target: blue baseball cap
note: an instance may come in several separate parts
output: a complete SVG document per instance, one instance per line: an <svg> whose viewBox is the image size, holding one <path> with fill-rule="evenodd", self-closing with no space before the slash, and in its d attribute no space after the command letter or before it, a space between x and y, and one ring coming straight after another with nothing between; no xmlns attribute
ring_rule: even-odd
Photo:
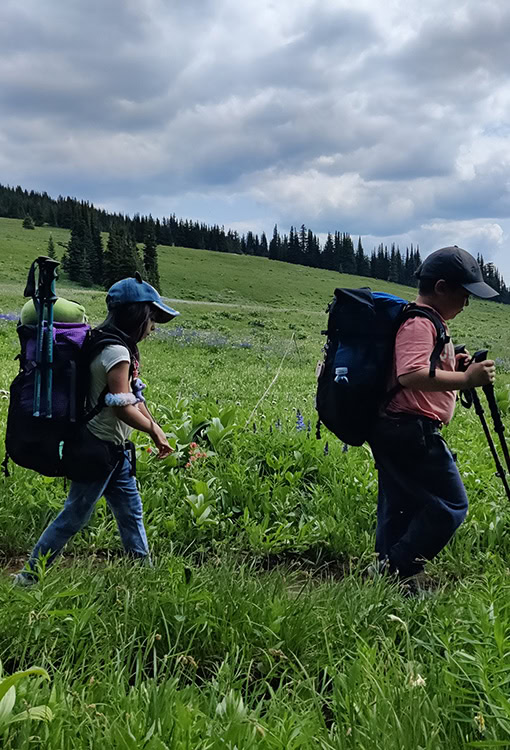
<svg viewBox="0 0 510 750"><path fill-rule="evenodd" d="M112 309L124 304L139 303L150 303L155 309L155 322L162 323L167 323L180 313L164 303L158 291L151 285L147 282L143 281L139 273L135 272L135 277L128 277L117 282L108 290L106 300L108 309Z"/></svg>

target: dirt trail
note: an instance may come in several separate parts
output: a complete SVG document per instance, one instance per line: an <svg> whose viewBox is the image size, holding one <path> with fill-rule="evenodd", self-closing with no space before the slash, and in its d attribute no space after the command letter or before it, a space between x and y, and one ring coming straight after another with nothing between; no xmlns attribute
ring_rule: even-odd
<svg viewBox="0 0 510 750"><path fill-rule="evenodd" d="M203 300L161 297L172 306L185 305L211 306L217 308L247 310L269 312L295 312L296 307L282 307L274 305L257 304L253 303L246 304L241 302L226 302ZM62 286L59 289L61 296L72 298L78 298L82 295L99 295L104 296L105 292L96 290L70 288ZM19 284L9 283L0 284L0 297L2 293L10 293L19 294L21 288ZM307 314L324 315L324 309L315 310L304 309L300 312Z"/></svg>

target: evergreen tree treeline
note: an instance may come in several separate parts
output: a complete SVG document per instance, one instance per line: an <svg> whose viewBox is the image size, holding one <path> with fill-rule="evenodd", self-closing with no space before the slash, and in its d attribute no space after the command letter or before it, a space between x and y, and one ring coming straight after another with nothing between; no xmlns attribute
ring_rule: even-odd
<svg viewBox="0 0 510 750"><path fill-rule="evenodd" d="M389 248L381 243L370 255L365 254L360 237L355 246L349 233L336 232L328 234L323 247L314 233L303 224L299 229L291 226L288 234L281 235L276 224L269 243L264 233L259 236L248 230L245 236L219 226L179 219L174 215L159 220L137 214L132 217L99 209L87 202L68 197L51 198L48 194L0 185L0 216L21 219L36 226L47 225L71 229L71 236L62 260L64 268L71 278L85 285L102 283L107 288L116 281L139 270L145 278L158 289L160 285L158 268L157 245L171 245L222 252L259 256L281 261L416 286L415 272L421 261L419 248L412 245L403 251L393 243ZM481 255L477 257L485 280L500 293L499 301L510 303L510 294L500 273L493 263L486 263ZM110 234L106 251L102 247L101 232ZM140 255L137 244L144 244Z"/></svg>

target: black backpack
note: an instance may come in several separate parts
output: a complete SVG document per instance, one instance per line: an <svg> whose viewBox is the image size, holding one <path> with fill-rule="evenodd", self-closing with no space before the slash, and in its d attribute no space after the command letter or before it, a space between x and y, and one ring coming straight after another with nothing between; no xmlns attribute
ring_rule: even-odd
<svg viewBox="0 0 510 750"><path fill-rule="evenodd" d="M324 349L324 360L317 365L317 379L316 408L318 413L317 432L319 437L321 422L347 445L360 446L367 440L372 426L381 408L390 401L401 386L397 386L388 393L387 386L391 371L396 334L399 328L405 320L415 317L425 317L434 324L436 331L436 343L430 357L430 376L434 378L437 362L449 337L440 316L432 310L387 293L373 292L368 288L355 289L336 289L334 298L328 308L327 340Z"/></svg>

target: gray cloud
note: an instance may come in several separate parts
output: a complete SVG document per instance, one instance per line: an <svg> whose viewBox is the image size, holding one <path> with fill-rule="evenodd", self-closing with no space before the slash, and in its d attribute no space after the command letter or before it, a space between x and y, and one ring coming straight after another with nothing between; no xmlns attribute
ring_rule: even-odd
<svg viewBox="0 0 510 750"><path fill-rule="evenodd" d="M311 0L297 5L288 0L275 4L267 0L195 0L191 3L169 4L161 0L119 0L61 3L5 0L0 7L0 173L2 182L82 197L119 211L172 212L177 205L182 215L222 223L271 231L271 224L305 223L318 232L339 229L376 238L419 238L432 248L442 233L489 245L484 251L510 270L510 260L506 260L510 211L509 178L510 86L505 77L510 44L510 8L500 0L455 3L388 0L383 7L375 0L358 0L355 10L347 0Z"/></svg>

